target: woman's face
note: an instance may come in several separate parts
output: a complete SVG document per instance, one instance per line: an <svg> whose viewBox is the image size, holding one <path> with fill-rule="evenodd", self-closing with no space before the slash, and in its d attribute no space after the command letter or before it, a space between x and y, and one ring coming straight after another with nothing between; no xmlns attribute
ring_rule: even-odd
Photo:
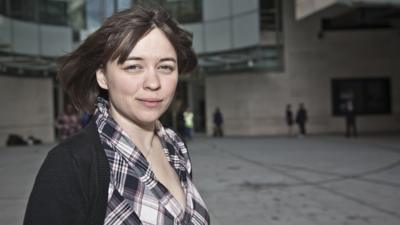
<svg viewBox="0 0 400 225"><path fill-rule="evenodd" d="M96 75L97 81L102 88L108 90L110 101L110 110L114 119L123 127L132 123L141 126L153 125L166 110L172 101L176 88L178 77L178 69L176 52L174 48L163 32L156 27L140 40L137 43L129 55L127 60L122 64L117 64L117 60L107 63L106 67L97 71Z"/></svg>

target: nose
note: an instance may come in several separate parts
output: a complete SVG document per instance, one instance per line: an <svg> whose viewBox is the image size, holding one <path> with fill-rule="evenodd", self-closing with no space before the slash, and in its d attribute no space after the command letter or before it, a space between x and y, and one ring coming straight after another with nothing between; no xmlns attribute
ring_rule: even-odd
<svg viewBox="0 0 400 225"><path fill-rule="evenodd" d="M158 90L161 86L161 85L160 81L159 76L155 70L150 70L145 76L144 84L144 88L150 90Z"/></svg>

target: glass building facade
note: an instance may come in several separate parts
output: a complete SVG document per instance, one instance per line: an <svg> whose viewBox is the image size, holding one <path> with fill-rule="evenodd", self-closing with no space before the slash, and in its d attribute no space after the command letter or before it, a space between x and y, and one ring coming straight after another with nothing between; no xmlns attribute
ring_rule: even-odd
<svg viewBox="0 0 400 225"><path fill-rule="evenodd" d="M38 50L27 51L28 55L36 55L42 58L47 56L41 49L47 50L43 38L46 34L42 35L43 29L34 24L64 27L70 29L72 33L69 38L73 41L71 45L75 46L94 30L98 28L104 20L115 12L128 8L136 4L159 6L164 8L186 28L194 34L194 47L199 55L199 61L203 71L210 74L228 71L234 72L238 71L259 69L276 70L283 70L283 50L281 14L281 1L277 0L263 1L250 1L248 5L254 5L246 9L240 1L231 0L218 3L210 0L32 0L28 1L20 0L0 0L0 14L9 19L8 25L2 28L11 36L8 41L18 46L18 43L13 41L19 34L14 31L19 29L18 25L22 23L29 23L33 34L37 36ZM12 49L2 48L0 52L9 51L12 55L19 52ZM220 10L213 10L220 6ZM263 37L264 33L268 37Z"/></svg>
<svg viewBox="0 0 400 225"><path fill-rule="evenodd" d="M149 0L145 1L141 0L31 0L27 1L21 0L0 0L0 14L15 19L32 22L32 21L44 24L70 26L77 30L82 29L87 29L91 30L100 26L103 20L111 15L115 12L128 8L138 3L145 5L155 5L160 6L166 9L181 23L189 23L202 21L202 0Z"/></svg>

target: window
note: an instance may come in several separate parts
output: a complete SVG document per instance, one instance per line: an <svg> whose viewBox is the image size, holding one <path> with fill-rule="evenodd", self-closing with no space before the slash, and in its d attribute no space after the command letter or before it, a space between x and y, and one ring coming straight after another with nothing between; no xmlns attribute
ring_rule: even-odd
<svg viewBox="0 0 400 225"><path fill-rule="evenodd" d="M272 31L281 30L281 14L282 16L281 9L281 0L260 0L259 4L260 10L260 29L264 31Z"/></svg>
<svg viewBox="0 0 400 225"><path fill-rule="evenodd" d="M44 0L40 0L39 3L39 19L40 23L50 24L55 25L68 25L67 2L60 1Z"/></svg>
<svg viewBox="0 0 400 225"><path fill-rule="evenodd" d="M3 15L7 15L7 0L0 0L0 14Z"/></svg>
<svg viewBox="0 0 400 225"><path fill-rule="evenodd" d="M10 7L10 16L13 18L21 20L30 21L37 21L37 1L30 1L16 0L12 0L14 1L9 1Z"/></svg>
<svg viewBox="0 0 400 225"><path fill-rule="evenodd" d="M398 8L392 7L374 7L370 8L366 7L361 7L350 11L342 15L332 18L326 18L322 20L322 24L323 30L349 30L372 29L385 29L392 28L393 25L391 20L396 18L399 15L400 11Z"/></svg>
<svg viewBox="0 0 400 225"><path fill-rule="evenodd" d="M164 8L170 13L172 17L177 19L180 23L191 23L198 22L202 21L202 0L136 0L135 3L138 3L152 5L158 5Z"/></svg>
<svg viewBox="0 0 400 225"><path fill-rule="evenodd" d="M339 115L343 115L345 107L345 105L348 100L352 100L354 104L355 110L357 114L391 114L391 95L390 78L366 78L364 79L336 79L332 80L332 103L333 115L337 116Z"/></svg>
<svg viewBox="0 0 400 225"><path fill-rule="evenodd" d="M84 1L73 0L69 1L63 0L31 0L27 1L21 0L0 0L0 14L8 16L14 19L31 22L45 24L57 25L66 26L70 26L76 29L81 29L85 26L84 15Z"/></svg>

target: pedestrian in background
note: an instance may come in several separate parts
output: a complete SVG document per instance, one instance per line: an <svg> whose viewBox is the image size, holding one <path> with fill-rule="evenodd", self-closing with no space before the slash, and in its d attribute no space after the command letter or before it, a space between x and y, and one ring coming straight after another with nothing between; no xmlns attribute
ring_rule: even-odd
<svg viewBox="0 0 400 225"><path fill-rule="evenodd" d="M75 134L82 128L78 114L72 104L66 104L64 111L57 117L56 126L58 134L58 136L61 141L65 140Z"/></svg>
<svg viewBox="0 0 400 225"><path fill-rule="evenodd" d="M194 120L194 115L190 108L188 107L187 107L183 114L185 123L185 138L189 139L188 140L192 139L193 134Z"/></svg>
<svg viewBox="0 0 400 225"><path fill-rule="evenodd" d="M299 130L299 137L304 137L306 134L306 124L308 120L308 114L303 103L300 103L296 115L296 123L298 124Z"/></svg>
<svg viewBox="0 0 400 225"><path fill-rule="evenodd" d="M293 135L293 131L292 129L294 121L293 118L293 113L291 108L291 104L287 104L286 109L285 115L286 119L286 121L288 128L288 135L291 136Z"/></svg>
<svg viewBox="0 0 400 225"><path fill-rule="evenodd" d="M346 103L345 112L346 131L346 137L350 138L351 136L356 137L357 137L356 117L356 115L354 105L352 100L348 100Z"/></svg>
<svg viewBox="0 0 400 225"><path fill-rule="evenodd" d="M213 115L214 128L213 135L215 137L223 137L223 116L219 108L220 107L217 107Z"/></svg>
<svg viewBox="0 0 400 225"><path fill-rule="evenodd" d="M92 117L92 115L91 114L87 112L83 112L80 118L81 127L85 127L90 121Z"/></svg>
<svg viewBox="0 0 400 225"><path fill-rule="evenodd" d="M179 109L176 116L177 124L177 131L180 136L180 137L185 138L186 134L185 133L185 124L184 111L184 107L179 107Z"/></svg>
<svg viewBox="0 0 400 225"><path fill-rule="evenodd" d="M192 166L186 146L174 131L163 126L159 120L160 116L167 110L174 96L179 74L187 74L195 68L197 59L192 47L192 35L183 29L162 9L137 7L119 12L108 18L100 28L89 36L77 49L61 58L58 75L61 83L67 91L75 105L81 110L93 113L93 117L83 131L57 146L49 152L37 176L28 202L23 225L80 225L89 224L172 225L185 224L208 225L210 222L207 208L192 180Z"/></svg>

